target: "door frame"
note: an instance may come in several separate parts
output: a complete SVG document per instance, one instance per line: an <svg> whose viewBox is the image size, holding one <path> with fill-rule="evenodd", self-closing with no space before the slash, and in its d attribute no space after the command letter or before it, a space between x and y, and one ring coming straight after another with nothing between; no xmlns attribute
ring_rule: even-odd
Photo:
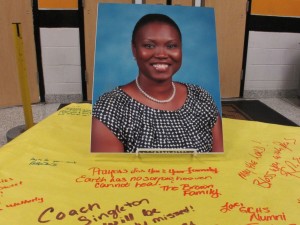
<svg viewBox="0 0 300 225"><path fill-rule="evenodd" d="M78 9L76 10L40 10L38 4L38 0L32 0L33 13L34 21L34 34L36 47L37 63L39 82L40 92L40 96L41 102L45 102L45 87L43 71L42 60L41 44L40 35L40 28L45 27L52 28L56 27L60 27L79 28L80 49L81 67L81 81L82 85L81 87L82 91L82 95L83 101L87 101L87 90L86 75L85 73L86 69L85 46L84 25L83 0L78 0ZM63 20L64 16L71 18L67 20ZM55 20L48 18L52 18L55 17ZM57 21L61 21L58 25Z"/></svg>

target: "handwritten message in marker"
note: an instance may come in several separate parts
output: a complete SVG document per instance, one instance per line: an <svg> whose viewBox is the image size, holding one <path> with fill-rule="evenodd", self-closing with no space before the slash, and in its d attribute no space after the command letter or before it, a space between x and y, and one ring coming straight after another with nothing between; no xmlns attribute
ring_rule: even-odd
<svg viewBox="0 0 300 225"><path fill-rule="evenodd" d="M220 208L220 212L224 213L224 214L232 212L236 212L247 215L249 219L249 222L256 222L269 221L278 221L282 222L287 221L287 218L284 212L276 213L271 210L270 207L264 206L253 206L247 205L243 203L237 202L231 203L227 202Z"/></svg>
<svg viewBox="0 0 300 225"><path fill-rule="evenodd" d="M116 204L114 207L110 208L105 207L104 205L98 202L86 204L77 209L71 208L66 211L59 210L59 207L49 207L44 209L40 214L37 219L38 223L48 223L60 221L66 223L76 222L76 221L86 225L97 224L117 224L115 225L128 223L131 224L162 224L166 221L174 220L179 217L184 217L189 215L195 211L191 205L180 208L174 211L168 212L164 210L151 207L151 203L149 199L142 199ZM144 218L142 219L136 219L138 218Z"/></svg>
<svg viewBox="0 0 300 225"><path fill-rule="evenodd" d="M221 194L219 188L214 184L214 180L218 175L219 172L217 168L213 167L202 168L190 167L183 169L176 169L172 168L159 170L161 169L153 168L145 170L139 168L135 168L131 170L122 169L108 170L97 167L92 167L88 169L87 173L76 178L74 183L89 185L95 188L134 188L138 189L143 188L148 188L152 187L165 192L171 191L172 192L180 192L184 197L199 196L208 196L212 198L218 198ZM197 182L197 184L191 184L191 182Z"/></svg>
<svg viewBox="0 0 300 225"><path fill-rule="evenodd" d="M1 179L0 180L0 193L3 194L6 190L16 188L22 186L23 182L18 180L16 180L12 178L3 178Z"/></svg>
<svg viewBox="0 0 300 225"><path fill-rule="evenodd" d="M252 141L253 149L252 147L252 152L249 152L250 160L244 162L244 169L238 172L238 176L244 180L250 181L255 185L260 187L269 189L273 186L273 182L276 178L280 176L287 177L291 179L300 179L300 154L296 152L296 147L297 141L293 138L284 138L278 141L277 140L270 143L263 143L259 141ZM299 156L295 156L295 153L299 155Z"/></svg>

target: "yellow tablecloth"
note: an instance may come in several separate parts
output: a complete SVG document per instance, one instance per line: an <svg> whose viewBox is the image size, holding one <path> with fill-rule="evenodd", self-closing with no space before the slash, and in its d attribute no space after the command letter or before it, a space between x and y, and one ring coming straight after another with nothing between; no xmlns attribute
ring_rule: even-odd
<svg viewBox="0 0 300 225"><path fill-rule="evenodd" d="M90 154L89 149L91 114L91 104L71 104L52 115L0 149L0 224L19 225L47 224L126 225L148 225L153 224L196 225L291 225L300 224L300 128L246 121L223 119L225 154L184 155L120 154Z"/></svg>

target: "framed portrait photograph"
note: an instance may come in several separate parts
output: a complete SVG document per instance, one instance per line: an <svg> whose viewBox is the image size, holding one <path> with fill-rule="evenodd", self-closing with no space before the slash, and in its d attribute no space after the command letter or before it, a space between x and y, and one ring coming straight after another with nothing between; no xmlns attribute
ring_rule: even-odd
<svg viewBox="0 0 300 225"><path fill-rule="evenodd" d="M163 153L220 153L224 152L223 144L219 73L214 10L212 8L179 6L132 4L105 4L99 3L98 8L94 66L92 123L91 136L91 152L114 153L134 153L138 152Z"/></svg>

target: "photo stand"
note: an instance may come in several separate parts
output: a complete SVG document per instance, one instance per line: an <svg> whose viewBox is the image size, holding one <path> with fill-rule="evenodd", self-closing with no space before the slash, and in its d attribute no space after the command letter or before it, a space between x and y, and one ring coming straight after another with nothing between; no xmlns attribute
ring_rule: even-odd
<svg viewBox="0 0 300 225"><path fill-rule="evenodd" d="M195 156L198 154L199 154L196 149L163 149L145 148L138 148L135 154L138 156L142 154L186 154L190 155Z"/></svg>

